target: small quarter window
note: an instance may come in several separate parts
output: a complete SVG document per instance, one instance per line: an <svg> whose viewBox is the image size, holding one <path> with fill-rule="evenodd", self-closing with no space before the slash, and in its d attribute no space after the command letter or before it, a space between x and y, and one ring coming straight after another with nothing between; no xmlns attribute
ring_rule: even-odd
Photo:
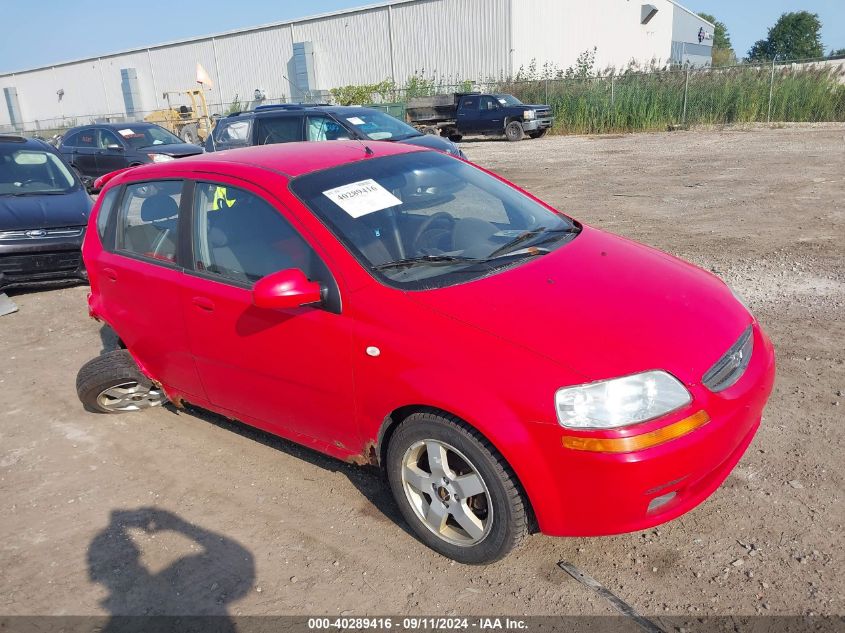
<svg viewBox="0 0 845 633"><path fill-rule="evenodd" d="M112 209L120 191L120 187L113 187L112 189L108 190L102 198L96 221L98 233L102 241L104 239L106 229Z"/></svg>
<svg viewBox="0 0 845 633"><path fill-rule="evenodd" d="M182 187L182 181L159 181L139 183L127 186L121 207L118 242L121 250L164 262L175 263L178 243L178 218Z"/></svg>

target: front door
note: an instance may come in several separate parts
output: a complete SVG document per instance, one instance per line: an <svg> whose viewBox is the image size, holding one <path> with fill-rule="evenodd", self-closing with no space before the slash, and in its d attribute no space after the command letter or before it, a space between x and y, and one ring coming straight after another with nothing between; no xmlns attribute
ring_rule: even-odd
<svg viewBox="0 0 845 633"><path fill-rule="evenodd" d="M127 166L125 145L112 131L102 128L98 130L98 151L96 161L99 175L106 174L123 168Z"/></svg>
<svg viewBox="0 0 845 633"><path fill-rule="evenodd" d="M193 204L193 276L184 289L183 300L189 341L203 385L211 403L230 412L235 417L285 435L297 434L353 450L361 444L355 424L351 364L351 336L349 318L340 313L339 288L324 262L287 219L279 203L259 189L235 179L214 176L214 182L196 182ZM326 285L329 295L325 306L306 306L290 309L266 309L253 306L251 289L255 281L272 272L293 268L302 270L308 278Z"/></svg>
<svg viewBox="0 0 845 633"><path fill-rule="evenodd" d="M478 127L479 131L488 132L494 132L496 131L503 132L504 128L504 120L503 111L498 102L494 97L488 95L480 96L480 105L478 121Z"/></svg>

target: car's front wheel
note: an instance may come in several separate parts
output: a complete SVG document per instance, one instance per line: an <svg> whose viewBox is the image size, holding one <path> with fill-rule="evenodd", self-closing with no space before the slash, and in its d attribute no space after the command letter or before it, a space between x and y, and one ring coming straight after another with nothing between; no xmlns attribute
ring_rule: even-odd
<svg viewBox="0 0 845 633"><path fill-rule="evenodd" d="M142 374L128 351L121 349L108 352L86 363L78 372L76 386L79 399L87 410L102 413L120 413L141 410L163 404L167 399L163 391Z"/></svg>
<svg viewBox="0 0 845 633"><path fill-rule="evenodd" d="M431 412L420 412L411 415L398 427L389 442L386 463L387 474L393 495L405 519L421 541L444 556L465 564L488 564L502 558L521 542L528 532L528 511L521 491L515 477L502 457L479 433L456 418Z"/></svg>

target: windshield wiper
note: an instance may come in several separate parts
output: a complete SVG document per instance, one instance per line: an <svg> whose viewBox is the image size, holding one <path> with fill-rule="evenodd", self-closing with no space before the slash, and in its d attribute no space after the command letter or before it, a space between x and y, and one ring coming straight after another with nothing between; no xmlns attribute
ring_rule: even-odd
<svg viewBox="0 0 845 633"><path fill-rule="evenodd" d="M400 259L372 266L371 269L378 271L394 268L411 267L419 265L435 266L442 265L448 265L458 263L483 263L487 261L486 259L465 257L452 255L425 255L423 256Z"/></svg>
<svg viewBox="0 0 845 633"><path fill-rule="evenodd" d="M576 227L569 227L557 229L549 229L546 227L539 227L539 228L523 232L507 243L491 252L485 259L494 259L500 256L511 255L510 251L515 247L543 233L570 233L579 231ZM537 244L546 243L556 238L551 237Z"/></svg>
<svg viewBox="0 0 845 633"><path fill-rule="evenodd" d="M15 197L33 196L40 195L62 195L68 192L63 191L58 191L53 190L49 191L27 191L4 194L2 195L9 195Z"/></svg>

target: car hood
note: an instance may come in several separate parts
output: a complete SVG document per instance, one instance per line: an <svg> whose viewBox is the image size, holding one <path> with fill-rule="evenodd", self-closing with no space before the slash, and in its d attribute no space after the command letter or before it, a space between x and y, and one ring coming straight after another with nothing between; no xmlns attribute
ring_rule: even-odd
<svg viewBox="0 0 845 633"><path fill-rule="evenodd" d="M82 189L70 193L59 195L24 196L20 197L0 196L0 230L44 229L86 225L92 205L91 197Z"/></svg>
<svg viewBox="0 0 845 633"><path fill-rule="evenodd" d="M175 144L158 145L154 145L142 148L139 151L146 153L156 153L170 155L175 157L190 156L203 153L203 148L197 145L186 143L173 143Z"/></svg>
<svg viewBox="0 0 845 633"><path fill-rule="evenodd" d="M694 266L655 249L586 226L578 238L550 253L481 280L437 290L408 293L408 297L459 321L559 363L586 382L620 376L652 369L666 369L687 384L700 383L703 375L737 339L753 318L720 279Z"/></svg>
<svg viewBox="0 0 845 633"><path fill-rule="evenodd" d="M456 145L449 140L432 134L422 134L422 135L409 138L396 142L434 149L454 155L458 155L458 149Z"/></svg>

